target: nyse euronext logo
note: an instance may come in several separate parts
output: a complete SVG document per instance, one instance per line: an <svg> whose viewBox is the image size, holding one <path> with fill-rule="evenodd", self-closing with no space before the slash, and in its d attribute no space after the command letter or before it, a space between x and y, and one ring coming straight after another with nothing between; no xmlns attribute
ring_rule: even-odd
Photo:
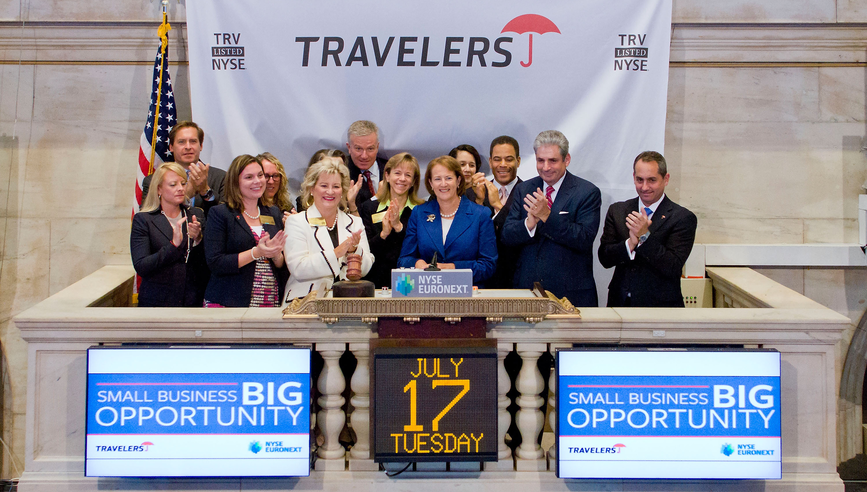
<svg viewBox="0 0 867 492"><path fill-rule="evenodd" d="M512 51L515 38L511 35L494 37L490 36L368 36L358 36L353 39L339 36L297 36L294 41L301 47L301 67L317 66L360 66L435 67L492 67L499 68L511 66L513 60ZM527 39L529 47L527 61L520 61L521 67L529 67L532 63L534 34L561 33L556 24L546 17L535 14L523 14L507 22L499 34L511 33Z"/></svg>
<svg viewBox="0 0 867 492"><path fill-rule="evenodd" d="M405 274L399 278L396 284L396 290L404 296L408 296L412 292L414 288L414 280L410 276Z"/></svg>
<svg viewBox="0 0 867 492"><path fill-rule="evenodd" d="M726 456L730 456L734 453L734 449L732 445L730 443L726 443L722 445L721 449L721 453L725 455Z"/></svg>

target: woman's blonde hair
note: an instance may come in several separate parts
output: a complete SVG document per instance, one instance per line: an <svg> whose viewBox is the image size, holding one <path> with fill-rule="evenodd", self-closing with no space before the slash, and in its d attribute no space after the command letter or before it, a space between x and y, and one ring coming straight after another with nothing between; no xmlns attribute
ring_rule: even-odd
<svg viewBox="0 0 867 492"><path fill-rule="evenodd" d="M263 195L264 202L269 206L276 205L282 211L289 211L294 208L290 200L287 179L283 165L274 155L269 152L264 152L255 157L261 162L266 160L274 164L280 177L280 183L273 200Z"/></svg>
<svg viewBox="0 0 867 492"><path fill-rule="evenodd" d="M391 190L387 178L391 171L403 164L409 164L414 173L411 186L407 193L407 201L414 205L421 204L423 201L418 198L417 194L420 184L420 171L417 159L406 151L395 155L388 160L384 168L383 184L379 188L376 194L377 200L382 203L391 199Z"/></svg>
<svg viewBox="0 0 867 492"><path fill-rule="evenodd" d="M319 178L323 174L338 174L341 178L342 194L340 204L340 209L346 211L347 209L347 195L350 181L348 168L339 157L324 157L309 167L305 174L304 180L301 185L302 201L308 207L313 204L312 190Z"/></svg>
<svg viewBox="0 0 867 492"><path fill-rule="evenodd" d="M167 172L173 172L179 176L184 184L186 184L186 172L182 166L174 162L167 162L160 165L153 174L151 180L147 195L144 200L140 209L141 212L149 212L161 209L159 188L164 180Z"/></svg>

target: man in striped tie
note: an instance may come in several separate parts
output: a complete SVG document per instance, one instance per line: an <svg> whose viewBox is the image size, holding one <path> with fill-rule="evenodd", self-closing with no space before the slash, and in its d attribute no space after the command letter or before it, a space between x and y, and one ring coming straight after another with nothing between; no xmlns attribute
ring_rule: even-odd
<svg viewBox="0 0 867 492"><path fill-rule="evenodd" d="M579 307L598 307L598 300L593 271L593 245L600 222L601 194L599 189L588 181L566 172L571 161L568 139L560 132L553 129L539 133L534 142L534 147L538 176L517 185L513 191L515 196L503 229L502 240L505 245L520 249L513 285L517 289L533 288L534 282L540 282L544 289L559 297L567 297L572 304Z"/></svg>
<svg viewBox="0 0 867 492"><path fill-rule="evenodd" d="M669 181L666 161L660 153L646 150L636 157L633 164L633 177L638 197L613 204L609 207L598 252L600 261L605 268L616 267L609 288L608 307L684 307L680 284L682 270L694 243L697 224L696 216L689 210L671 201L665 194L665 188Z"/></svg>

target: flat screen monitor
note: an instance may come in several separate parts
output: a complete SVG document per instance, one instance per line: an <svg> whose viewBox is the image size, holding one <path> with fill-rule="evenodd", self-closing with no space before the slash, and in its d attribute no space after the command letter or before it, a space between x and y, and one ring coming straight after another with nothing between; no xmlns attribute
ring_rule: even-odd
<svg viewBox="0 0 867 492"><path fill-rule="evenodd" d="M606 350L575 349L557 352L558 387L557 422L557 477L566 478L717 479L781 479L780 353L773 350Z"/></svg>
<svg viewBox="0 0 867 492"><path fill-rule="evenodd" d="M162 347L94 347L88 350L87 366L85 477L309 476L310 465L310 349L273 346L263 347L180 348Z"/></svg>

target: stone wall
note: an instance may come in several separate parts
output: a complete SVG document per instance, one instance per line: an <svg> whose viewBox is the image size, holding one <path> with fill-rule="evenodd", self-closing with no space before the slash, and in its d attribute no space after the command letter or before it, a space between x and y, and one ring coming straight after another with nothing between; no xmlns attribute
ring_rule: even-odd
<svg viewBox="0 0 867 492"><path fill-rule="evenodd" d="M729 2L674 0L673 28L666 149L672 175L669 194L699 216L699 243L775 243L856 242L857 195L867 175L863 153L865 126L865 58L867 54L867 0L736 0ZM26 376L26 349L10 318L103 265L128 263L128 234L138 147L149 94L160 2L18 0L0 4L0 340L3 348L3 437L22 466ZM863 272L833 271L777 274L800 286L805 294L852 318L863 312L866 279ZM185 52L185 5L170 1L172 75L179 118L190 118L188 73ZM3 452L2 477L19 474Z"/></svg>

